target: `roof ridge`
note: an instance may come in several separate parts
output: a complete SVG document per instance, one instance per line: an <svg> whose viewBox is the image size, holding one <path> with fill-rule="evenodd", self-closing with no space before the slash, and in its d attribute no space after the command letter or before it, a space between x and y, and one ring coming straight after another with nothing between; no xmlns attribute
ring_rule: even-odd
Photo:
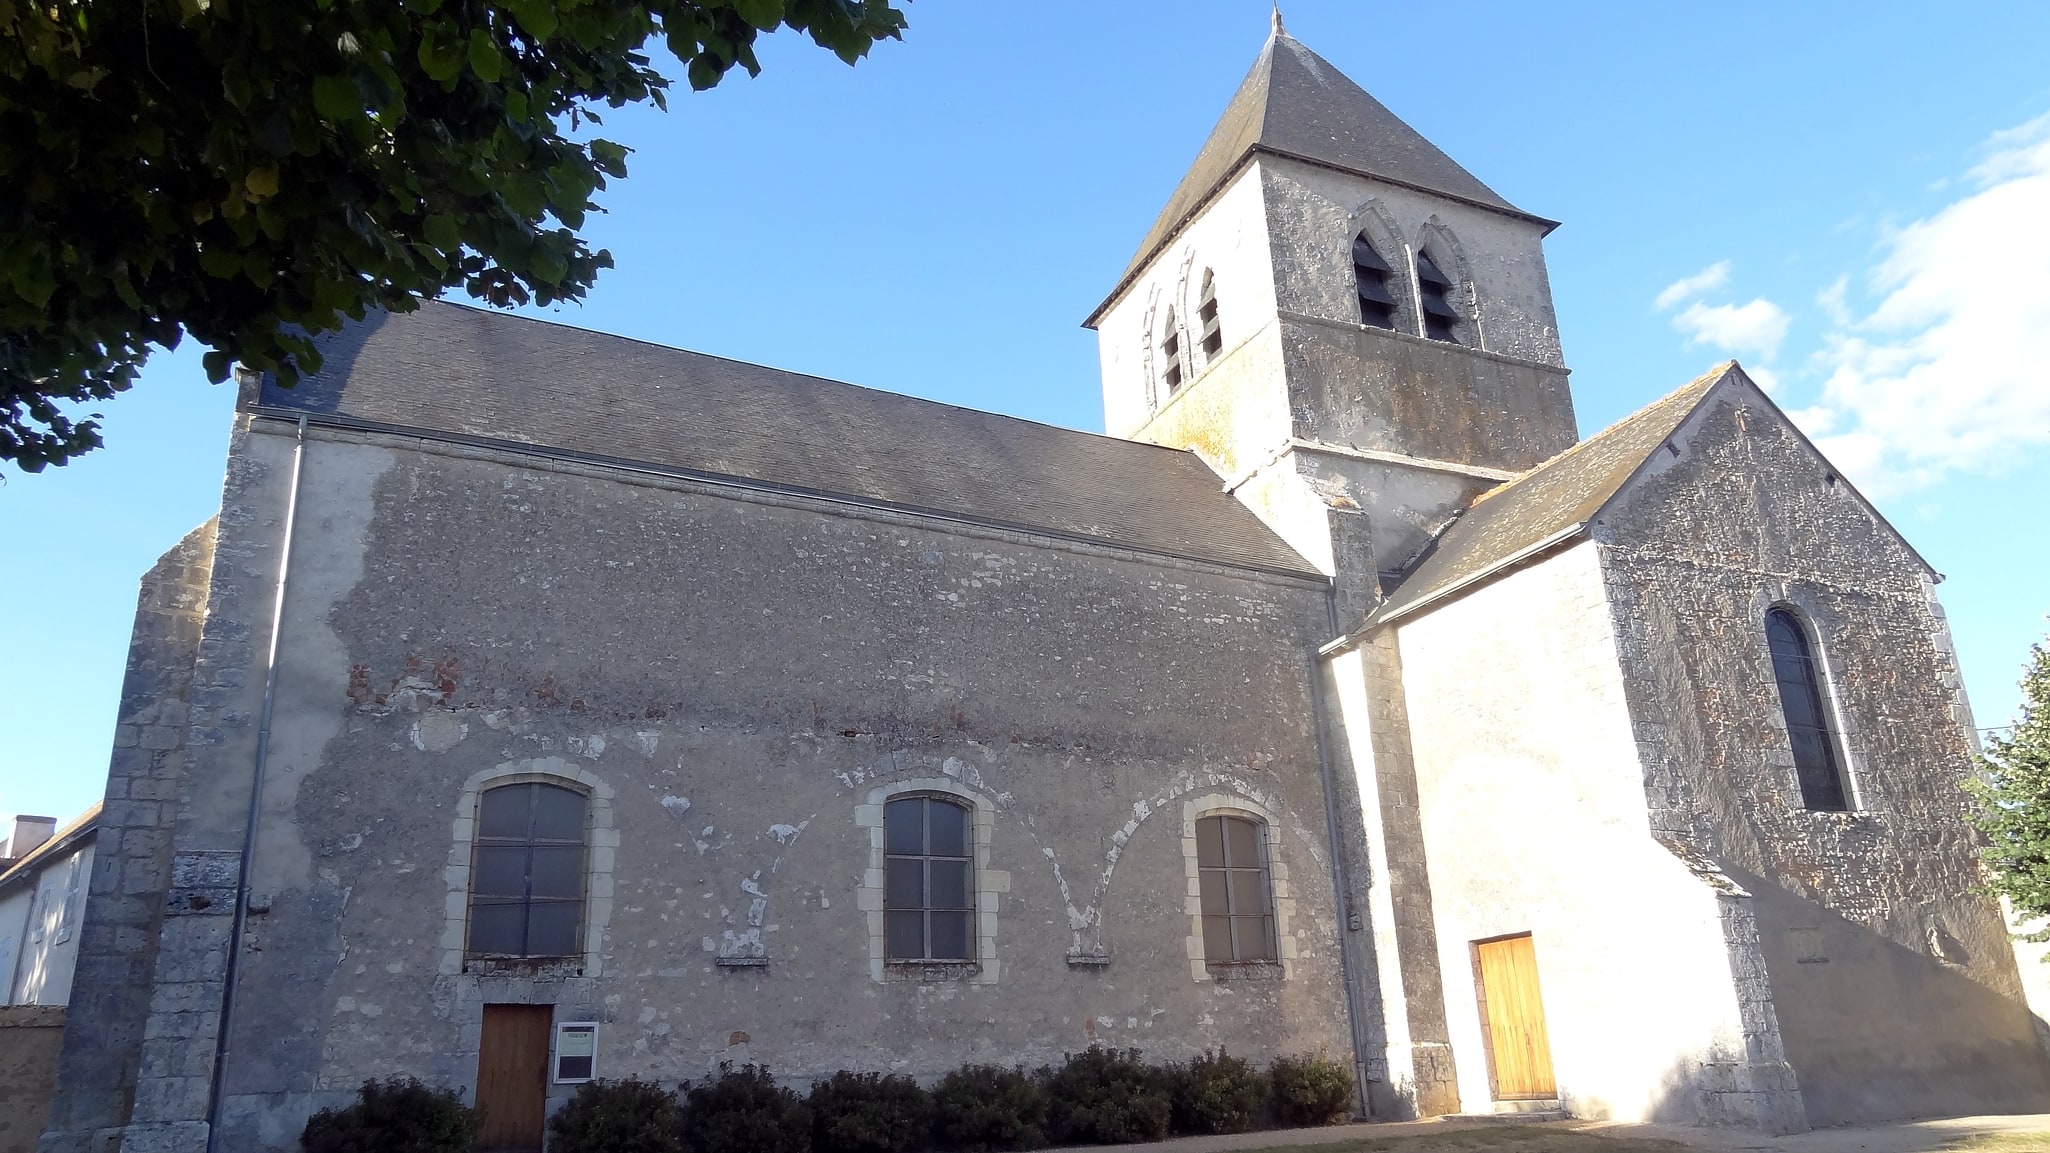
<svg viewBox="0 0 2050 1153"><path fill-rule="evenodd" d="M1725 377L1732 368L1739 367L1734 359L1730 359L1675 390L1650 402L1587 438L1581 440L1513 478L1484 491L1469 502L1467 509L1472 508L1597 444L1613 438L1621 430L1674 401L1691 390L1698 388L1705 390Z"/></svg>
<svg viewBox="0 0 2050 1153"><path fill-rule="evenodd" d="M686 355L801 378L822 384L840 386L881 397L949 409L970 415L1035 426L1059 432L1143 446L1165 452L1194 455L1189 450L1054 423L991 410L987 410L812 373L664 343L644 338L511 311L504 311L436 297L421 300L422 305L442 305L487 318L518 320L584 335L627 342L666 353Z"/></svg>

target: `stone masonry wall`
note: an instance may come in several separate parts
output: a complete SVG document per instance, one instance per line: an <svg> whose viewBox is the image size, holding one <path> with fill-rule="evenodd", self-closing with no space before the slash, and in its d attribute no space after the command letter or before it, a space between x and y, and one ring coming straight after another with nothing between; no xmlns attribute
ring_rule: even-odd
<svg viewBox="0 0 2050 1153"><path fill-rule="evenodd" d="M281 651L274 737L253 868L252 914L225 1085L227 1138L234 1148L287 1147L310 1110L345 1099L365 1077L403 1072L470 1089L483 1003L552 1002L559 1020L600 1020L599 1076L700 1077L721 1060L766 1062L792 1080L850 1067L934 1075L967 1060L1038 1063L1098 1041L1173 1060L1218 1045L1245 1056L1349 1049L1308 657L1327 632L1324 585L1169 562L997 532L944 531L919 520L460 450L317 432L309 450ZM461 950L471 802L495 780L564 780L594 796L585 956L547 969L478 967ZM981 957L960 972L881 965L870 915L879 899L872 808L903 788L957 794L976 808ZM1234 970L1203 965L1188 864L1194 819L1217 810L1267 819L1285 950L1280 965Z"/></svg>
<svg viewBox="0 0 2050 1153"><path fill-rule="evenodd" d="M30 1153L35 1150L52 1098L63 1039L65 1008L61 1006L0 1006L0 1153Z"/></svg>
<svg viewBox="0 0 2050 1153"><path fill-rule="evenodd" d="M1764 398L1739 381L1713 393L1594 531L1605 544L1604 565L1654 828L1663 840L1712 862L1752 895L1758 944L1786 1051L1814 1125L1931 1115L2040 1110L2050 1106L2050 1066L2036 1042L1998 907L1976 891L1977 862L1959 782L1970 769L1963 695L1926 569ZM1802 803L1764 637L1764 615L1775 605L1792 606L1817 636L1855 797L1851 812L1809 812Z"/></svg>
<svg viewBox="0 0 2050 1153"><path fill-rule="evenodd" d="M51 1149L100 1149L93 1136L127 1124L141 1065L172 857L171 833L180 786L188 768L184 746L194 665L208 606L207 590L214 564L217 524L210 520L165 554L142 580L87 900L83 917L62 1055L56 1059L59 1088L49 1114Z"/></svg>

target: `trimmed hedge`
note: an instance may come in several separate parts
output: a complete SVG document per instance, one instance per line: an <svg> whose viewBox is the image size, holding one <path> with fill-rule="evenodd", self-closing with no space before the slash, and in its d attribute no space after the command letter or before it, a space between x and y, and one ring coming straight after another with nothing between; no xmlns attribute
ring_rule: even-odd
<svg viewBox="0 0 2050 1153"><path fill-rule="evenodd" d="M1305 1056L1277 1058L1269 1070L1277 1113L1282 1126L1318 1126L1345 1119L1350 1115L1354 1102L1354 1081L1350 1068L1321 1054Z"/></svg>
<svg viewBox="0 0 2050 1153"><path fill-rule="evenodd" d="M681 1112L676 1095L652 1082L629 1079L615 1082L587 1083L548 1121L550 1153L686 1153L680 1126Z"/></svg>
<svg viewBox="0 0 2050 1153"><path fill-rule="evenodd" d="M344 1108L323 1110L310 1117L302 1131L301 1144L306 1153L468 1153L474 1147L479 1116L451 1090L430 1087L414 1078L394 1078L364 1082L357 1102Z"/></svg>
<svg viewBox="0 0 2050 1153"><path fill-rule="evenodd" d="M812 1153L909 1153L929 1147L932 1128L932 1097L909 1075L841 1072L814 1084L806 1103L812 1114Z"/></svg>
<svg viewBox="0 0 2050 1153"><path fill-rule="evenodd" d="M1018 1067L1008 1069L992 1065L968 1065L944 1075L932 1091L934 1106L933 1136L941 1148L973 1153L1013 1150L1036 1150L1048 1144L1049 1100L1044 1080Z"/></svg>
<svg viewBox="0 0 2050 1153"><path fill-rule="evenodd" d="M810 1153L812 1119L810 1111L792 1090L779 1085L768 1068L751 1064L737 1068L721 1062L719 1075L699 1085L685 1084L679 1127L686 1153Z"/></svg>
<svg viewBox="0 0 2050 1153"><path fill-rule="evenodd" d="M1052 1139L1063 1144L1119 1144L1160 1140L1168 1136L1173 1109L1166 1071L1144 1064L1139 1049L1120 1050L1093 1046L1079 1053L1068 1054L1064 1064L1047 1078Z"/></svg>
<svg viewBox="0 0 2050 1153"><path fill-rule="evenodd" d="M1173 1123L1177 1134L1222 1134L1246 1132L1258 1126L1270 1096L1271 1078L1244 1060L1221 1050L1214 1054L1208 1051L1192 1061L1168 1067L1167 1073L1173 1105Z"/></svg>
<svg viewBox="0 0 2050 1153"><path fill-rule="evenodd" d="M673 1093L654 1083L634 1080L586 1083L548 1122L553 1153L922 1153L933 1149L978 1153L1036 1150L1050 1143L1115 1144L1157 1140L1173 1134L1237 1133L1272 1125L1322 1125L1350 1115L1354 1083L1348 1066L1321 1055L1278 1058L1266 1071L1221 1051L1165 1067L1145 1064L1139 1050L1092 1047L1037 1070L973 1064L948 1072L929 1091L902 1074L841 1072L814 1082L806 1099L778 1083L766 1066L720 1064L718 1075ZM472 1153L479 1117L453 1093L409 1079L366 1082L356 1105L322 1111L309 1119L301 1139L306 1153Z"/></svg>

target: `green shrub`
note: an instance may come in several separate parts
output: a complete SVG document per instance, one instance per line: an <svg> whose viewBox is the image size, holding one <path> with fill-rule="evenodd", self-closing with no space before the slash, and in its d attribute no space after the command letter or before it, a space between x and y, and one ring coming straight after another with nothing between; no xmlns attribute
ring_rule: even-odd
<svg viewBox="0 0 2050 1153"><path fill-rule="evenodd" d="M478 1115L450 1090L433 1088L411 1078L393 1078L383 1081L365 1081L356 1103L340 1109L322 1110L307 1120L300 1142L306 1153L469 1153L475 1143Z"/></svg>
<svg viewBox="0 0 2050 1153"><path fill-rule="evenodd" d="M1245 1132L1255 1127L1269 1096L1269 1077L1246 1061L1221 1050L1214 1054L1208 1051L1192 1061L1167 1067L1166 1074L1171 1092L1174 1130L1184 1134L1220 1134Z"/></svg>
<svg viewBox="0 0 2050 1153"><path fill-rule="evenodd" d="M1320 1054L1278 1058L1272 1063L1269 1073L1275 1105L1281 1123L1286 1126L1325 1125L1351 1117L1354 1101L1354 1081L1350 1070L1343 1064Z"/></svg>
<svg viewBox="0 0 2050 1153"><path fill-rule="evenodd" d="M810 1153L811 1114L794 1092L777 1084L768 1069L749 1064L737 1069L728 1063L720 1063L720 1074L701 1085L686 1085L679 1126L685 1153Z"/></svg>
<svg viewBox="0 0 2050 1153"><path fill-rule="evenodd" d="M932 1103L930 1096L911 1076L840 1071L827 1079L815 1082L806 1103L812 1114L812 1146L814 1153L908 1153L928 1147L931 1133Z"/></svg>
<svg viewBox="0 0 2050 1153"><path fill-rule="evenodd" d="M1050 1136L1057 1142L1072 1144L1110 1144L1160 1140L1168 1134L1172 1106L1163 1072L1142 1063L1138 1049L1119 1050L1094 1047L1068 1056L1063 1066L1048 1075Z"/></svg>
<svg viewBox="0 0 2050 1153"><path fill-rule="evenodd" d="M550 1153L683 1153L684 1146L679 1129L680 1107L674 1095L655 1083L631 1079L619 1081L587 1083L548 1121Z"/></svg>
<svg viewBox="0 0 2050 1153"><path fill-rule="evenodd" d="M969 1065L945 1074L932 1091L934 1137L942 1147L970 1153L1038 1149L1047 1145L1048 1093L1042 1081L1021 1069L989 1065Z"/></svg>

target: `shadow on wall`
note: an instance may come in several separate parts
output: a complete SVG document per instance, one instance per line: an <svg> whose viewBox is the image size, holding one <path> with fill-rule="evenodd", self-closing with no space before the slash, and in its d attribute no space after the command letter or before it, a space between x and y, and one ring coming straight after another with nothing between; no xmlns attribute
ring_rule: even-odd
<svg viewBox="0 0 2050 1153"><path fill-rule="evenodd" d="M1761 943L1788 1061L1794 1069L1812 1126L1935 1116L2050 1111L2050 1057L2038 1041L2036 1021L2016 990L2009 996L1973 975L2000 977L2004 958L1970 955L1960 937L1982 941L1986 926L1946 925L1940 918L1926 921L1920 931L1929 939L1924 949L1912 948L1755 875L1732 869L1730 875L1752 893ZM1988 902L1960 895L1943 912L1971 922L1992 914ZM1994 916L1995 939L2006 948L2005 929Z"/></svg>

